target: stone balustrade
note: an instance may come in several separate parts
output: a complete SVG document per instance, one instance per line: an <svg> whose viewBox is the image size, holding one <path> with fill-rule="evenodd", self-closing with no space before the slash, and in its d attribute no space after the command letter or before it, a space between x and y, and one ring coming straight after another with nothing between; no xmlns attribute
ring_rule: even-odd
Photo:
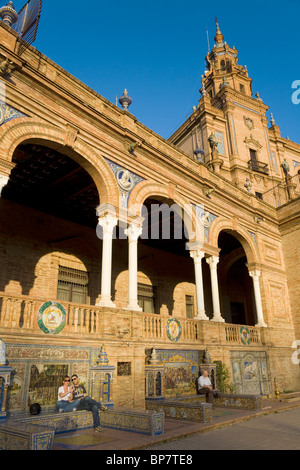
<svg viewBox="0 0 300 470"><path fill-rule="evenodd" d="M167 324L169 319L173 317L119 309L112 309L88 305L83 305L59 301L64 308L66 313L65 325L59 334L63 337L68 335L77 338L87 337L94 339L112 337L125 340L132 340L138 338L142 341L164 343L170 343L170 339L167 334ZM0 326L2 334L14 332L19 335L31 333L38 335L44 334L39 327L37 318L39 310L47 300L28 296L16 296L0 293ZM260 328L254 327L242 327L238 325L177 317L180 324L180 343L192 344L203 344L211 328L221 344L236 343L241 343L241 328L246 328L251 338L251 342L244 341L244 345L255 346L262 343Z"/></svg>

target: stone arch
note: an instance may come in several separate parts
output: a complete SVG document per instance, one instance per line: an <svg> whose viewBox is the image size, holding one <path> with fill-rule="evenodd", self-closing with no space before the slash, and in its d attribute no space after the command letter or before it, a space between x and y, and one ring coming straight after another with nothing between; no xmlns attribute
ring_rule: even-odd
<svg viewBox="0 0 300 470"><path fill-rule="evenodd" d="M35 142L49 147L60 152L74 160L88 172L94 181L98 191L101 204L111 204L118 208L119 200L119 189L112 171L102 156L98 151L91 147L79 137L77 131L67 125L65 129L59 128L32 118L22 118L12 120L0 127L0 158L7 162L11 162L15 151L18 145L22 143L31 143Z"/></svg>
<svg viewBox="0 0 300 470"><path fill-rule="evenodd" d="M209 233L209 244L213 246L218 249L218 239L219 235L222 231L226 231L235 237L241 244L246 254L247 260L248 265L255 264L259 264L260 260L258 248L249 232L242 227L237 221L226 219L221 217L214 220L211 225Z"/></svg>
<svg viewBox="0 0 300 470"><path fill-rule="evenodd" d="M193 206L189 200L177 192L176 189L171 186L167 186L154 182L144 181L136 186L131 193L128 203L128 212L134 214L138 217L142 215L142 211L143 203L149 198L157 196L173 200L178 207L179 212L184 215L184 221L189 237L190 242L204 243L204 231L199 219Z"/></svg>

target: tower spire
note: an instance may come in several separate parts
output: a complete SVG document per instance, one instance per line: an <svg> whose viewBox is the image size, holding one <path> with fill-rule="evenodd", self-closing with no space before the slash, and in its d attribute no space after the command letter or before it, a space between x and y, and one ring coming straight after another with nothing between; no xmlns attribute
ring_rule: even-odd
<svg viewBox="0 0 300 470"><path fill-rule="evenodd" d="M219 26L217 17L215 17L216 27L216 35L214 39L217 45L223 45L224 38L223 34L222 34Z"/></svg>
<svg viewBox="0 0 300 470"><path fill-rule="evenodd" d="M229 45L224 41L224 37L221 31L217 17L215 17L216 28L215 41L213 49L209 51L205 58L207 63L207 69L205 73L200 92L202 96L207 96L214 98L219 91L228 92L230 88L235 90L238 92L250 97L252 96L252 91L251 86L252 80L248 74L247 68L238 64L238 52L236 48Z"/></svg>

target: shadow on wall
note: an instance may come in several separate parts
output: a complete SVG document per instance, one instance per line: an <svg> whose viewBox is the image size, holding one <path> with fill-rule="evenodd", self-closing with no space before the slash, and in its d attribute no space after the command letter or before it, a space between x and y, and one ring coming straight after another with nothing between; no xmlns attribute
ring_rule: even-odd
<svg viewBox="0 0 300 470"><path fill-rule="evenodd" d="M81 266L92 275L93 279L90 283L90 290L88 294L91 304L94 304L100 293L100 278L102 243L96 236L93 230L34 210L6 200L0 199L0 220L6 223L2 225L0 237L1 264L0 275L0 292L6 292L15 295L56 296L57 282L59 260L65 258L73 258L76 264Z"/></svg>

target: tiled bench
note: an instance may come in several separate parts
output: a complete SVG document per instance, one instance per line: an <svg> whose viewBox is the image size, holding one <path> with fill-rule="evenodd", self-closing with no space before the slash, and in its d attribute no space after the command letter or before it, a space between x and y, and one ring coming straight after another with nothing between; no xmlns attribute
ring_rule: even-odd
<svg viewBox="0 0 300 470"><path fill-rule="evenodd" d="M154 411L163 411L166 418L185 420L196 422L209 423L212 419L212 405L206 403L206 396L198 394L197 395L183 396L172 399L162 400L157 400L146 399L146 409ZM219 394L219 397L214 399L214 406L222 408L244 409L253 410L261 409L262 405L262 400L260 396L252 395L223 394Z"/></svg>
<svg viewBox="0 0 300 470"><path fill-rule="evenodd" d="M253 395L247 395L225 394L220 394L220 396L215 399L215 406L224 408L245 409L257 410L262 408L262 400L261 396Z"/></svg>
<svg viewBox="0 0 300 470"><path fill-rule="evenodd" d="M244 409L252 409L254 410L261 409L262 405L262 397L255 395L250 395L226 394L220 393L218 397L214 399L214 406L219 407L225 408ZM176 400L181 401L188 403L198 403L207 401L205 395L201 395L196 395L178 397Z"/></svg>
<svg viewBox="0 0 300 470"><path fill-rule="evenodd" d="M34 416L27 414L12 418L0 421L0 435L4 437L0 441L0 449L5 449L6 442L9 436L16 434L19 429L34 433L40 428L39 431L47 430L56 434L76 431L93 427L93 417L91 412L83 410L84 411L74 411L66 413L43 412L38 415ZM133 410L115 409L113 408L106 411L100 411L100 416L101 426L121 430L150 435L158 435L164 433L164 413L162 412L139 410Z"/></svg>
<svg viewBox="0 0 300 470"><path fill-rule="evenodd" d="M106 427L150 435L159 435L164 433L164 414L162 411L152 410L127 410L114 408L101 413L101 426Z"/></svg>
<svg viewBox="0 0 300 470"><path fill-rule="evenodd" d="M55 432L53 428L26 423L12 422L0 423L0 450L51 450L53 446L53 441Z"/></svg>
<svg viewBox="0 0 300 470"><path fill-rule="evenodd" d="M147 410L159 412L164 412L165 418L169 418L182 420L186 420L196 422L207 423L211 421L212 417L212 406L213 405L197 401L187 402L183 400L165 400L161 401L146 401L146 406Z"/></svg>

